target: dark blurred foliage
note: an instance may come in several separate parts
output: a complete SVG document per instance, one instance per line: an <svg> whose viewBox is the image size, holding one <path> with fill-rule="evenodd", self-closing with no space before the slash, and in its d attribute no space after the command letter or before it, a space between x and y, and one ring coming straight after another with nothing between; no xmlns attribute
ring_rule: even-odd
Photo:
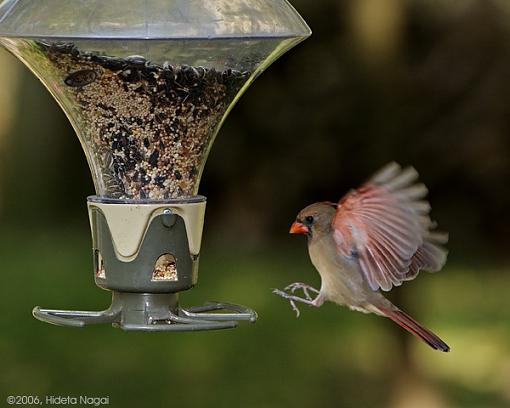
<svg viewBox="0 0 510 408"><path fill-rule="evenodd" d="M307 203L319 200L335 200L362 181L380 166L391 160L415 166L430 189L434 215L443 227L451 232L451 245L458 248L479 245L506 253L508 246L510 192L505 182L510 175L508 156L510 152L510 81L510 45L507 28L499 10L489 2L481 1L457 15L448 17L431 15L419 4L408 4L395 48L377 58L357 42L348 22L350 2L328 2L305 4L300 8L315 31L313 37L281 60L260 79L240 102L219 137L211 156L204 181L207 191L229 197L219 204L224 210L223 221L228 224L233 211L240 219L249 218L250 230L283 234L296 211ZM233 227L239 234L246 226L242 222Z"/></svg>
<svg viewBox="0 0 510 408"><path fill-rule="evenodd" d="M218 230L222 237L248 234L247 243L255 245L263 239L282 239L295 213L306 204L318 200L336 200L390 160L415 166L430 189L434 216L451 235L451 248L478 250L488 255L505 254L508 244L510 192L505 183L510 174L507 157L510 150L510 43L507 5L482 0L454 6L438 2L390 0L382 7L372 0L346 1L296 2L296 6L313 29L313 36L278 61L259 78L238 104L220 132L204 172L201 192L209 196L208 222L219 224ZM61 217L85 219L84 196L93 192L90 176L78 142L61 111L28 71L23 69L16 124L3 150L4 219L36 223ZM33 207L33 196L41 198L36 212Z"/></svg>
<svg viewBox="0 0 510 408"><path fill-rule="evenodd" d="M491 1L474 1L467 7L427 6L420 2L388 1L385 17L363 10L362 2L342 1L301 2L295 4L314 31L313 36L277 62L260 78L240 101L221 131L213 149L204 174L201 191L210 197L208 221L220 224L219 232L233 237L250 232L248 240L254 245L262 239L281 239L295 213L307 203L319 200L336 200L382 165L391 160L415 166L430 189L435 216L443 228L450 231L452 248L477 248L494 253L505 253L508 243L510 193L503 182L509 177L510 125L510 40L505 11ZM33 224L61 217L74 219L84 214L84 196L93 192L90 176L78 142L61 111L30 73L24 69L15 126L3 149L4 219ZM34 196L41 198L35 211L32 202Z"/></svg>

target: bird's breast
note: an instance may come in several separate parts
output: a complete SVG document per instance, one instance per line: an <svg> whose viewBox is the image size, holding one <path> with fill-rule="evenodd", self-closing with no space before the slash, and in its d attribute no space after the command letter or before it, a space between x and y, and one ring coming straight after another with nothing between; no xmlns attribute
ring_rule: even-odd
<svg viewBox="0 0 510 408"><path fill-rule="evenodd" d="M339 254L335 245L333 238L328 235L319 239L310 240L308 247L311 260L321 277L321 294L328 300L341 304L353 305L363 301L365 298L366 285L362 277L357 259L354 257L345 257Z"/></svg>

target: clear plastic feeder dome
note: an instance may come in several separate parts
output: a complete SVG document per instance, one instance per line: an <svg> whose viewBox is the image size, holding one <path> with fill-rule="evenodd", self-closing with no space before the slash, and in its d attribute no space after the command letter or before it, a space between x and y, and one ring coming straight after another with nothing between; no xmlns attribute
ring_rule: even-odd
<svg viewBox="0 0 510 408"><path fill-rule="evenodd" d="M87 157L93 176L98 196L111 198L160 200L197 194L200 178L210 147L223 120L233 105L259 73L283 53L310 34L309 29L292 7L284 0L107 0L70 1L66 0L14 0L0 2L0 35L2 44L20 59L38 76L62 107L77 133Z"/></svg>
<svg viewBox="0 0 510 408"><path fill-rule="evenodd" d="M95 281L101 287L114 292L114 302L107 313L117 312L115 323L127 329L129 319L134 316L130 311L148 308L147 298L128 299L126 293L151 294L175 294L196 284L199 252L206 198L197 195L201 176L210 148L221 125L234 104L258 75L282 54L310 35L309 27L286 0L0 0L0 43L25 64L44 84L65 112L76 132L86 155L93 177L97 196L88 198L94 249ZM37 318L59 324L102 322L99 316L92 318L84 312L65 315L57 311L33 311ZM158 313L148 310L144 319L129 327L147 329L167 308L183 319L175 297L152 302ZM168 243L167 247L158 247L161 240ZM166 228L160 231L156 221Z"/></svg>

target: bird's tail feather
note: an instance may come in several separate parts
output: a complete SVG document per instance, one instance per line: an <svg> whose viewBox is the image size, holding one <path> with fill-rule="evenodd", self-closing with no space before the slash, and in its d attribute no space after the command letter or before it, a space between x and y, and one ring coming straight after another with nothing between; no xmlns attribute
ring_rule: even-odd
<svg viewBox="0 0 510 408"><path fill-rule="evenodd" d="M406 313L395 307L390 309L386 308L377 307L378 311L412 334L425 342L434 349L446 352L450 352L450 347L435 334L423 326Z"/></svg>

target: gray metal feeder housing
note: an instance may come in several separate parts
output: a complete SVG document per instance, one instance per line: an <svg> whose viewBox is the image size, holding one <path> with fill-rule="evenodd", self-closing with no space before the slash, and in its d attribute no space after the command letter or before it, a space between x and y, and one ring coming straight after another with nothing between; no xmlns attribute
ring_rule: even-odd
<svg viewBox="0 0 510 408"><path fill-rule="evenodd" d="M257 314L244 306L211 301L203 306L185 308L179 305L178 294L196 285L206 198L197 194L202 171L216 134L235 103L259 74L281 55L310 35L310 29L287 0L0 0L0 43L27 66L42 82L64 111L74 128L87 158L97 194L87 199L93 242L94 280L99 287L112 292L112 306L101 312L58 310L35 307L32 313L37 319L58 325L71 326L106 323L128 330L167 331L183 331L231 328L240 320L256 321Z"/></svg>

